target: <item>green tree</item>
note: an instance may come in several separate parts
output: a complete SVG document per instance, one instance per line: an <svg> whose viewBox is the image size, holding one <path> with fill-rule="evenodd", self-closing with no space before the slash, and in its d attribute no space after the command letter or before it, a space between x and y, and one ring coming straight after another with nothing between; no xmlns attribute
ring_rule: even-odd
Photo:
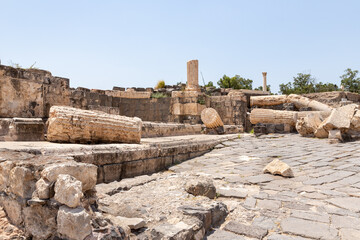
<svg viewBox="0 0 360 240"><path fill-rule="evenodd" d="M216 83L218 84L220 88L224 88L243 89L252 89L252 86L253 80L249 79L242 78L241 76L237 75L231 78L225 75Z"/></svg>
<svg viewBox="0 0 360 240"><path fill-rule="evenodd" d="M315 85L316 92L325 92L338 91L338 86L336 84L330 83L324 83L320 82Z"/></svg>
<svg viewBox="0 0 360 240"><path fill-rule="evenodd" d="M283 94L290 94L294 93L297 94L312 93L316 91L315 86L315 78L314 78L310 75L312 74L298 73L296 77L293 77L293 83L289 82L285 84L280 84L280 92Z"/></svg>
<svg viewBox="0 0 360 240"><path fill-rule="evenodd" d="M340 75L341 83L346 91L355 92L359 93L360 91L360 79L358 76L357 78L358 70L354 70L354 71L349 68L345 70L345 75L344 73L341 77Z"/></svg>
<svg viewBox="0 0 360 240"><path fill-rule="evenodd" d="M256 90L263 91L263 86L258 86L260 87L253 89ZM271 92L271 85L267 85L267 91L270 92Z"/></svg>
<svg viewBox="0 0 360 240"><path fill-rule="evenodd" d="M207 87L214 87L213 83L214 82L210 81L204 86Z"/></svg>

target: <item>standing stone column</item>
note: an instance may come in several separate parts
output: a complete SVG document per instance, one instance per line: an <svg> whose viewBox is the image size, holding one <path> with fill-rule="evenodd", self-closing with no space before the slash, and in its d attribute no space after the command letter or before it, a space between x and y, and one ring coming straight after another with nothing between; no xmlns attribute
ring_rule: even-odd
<svg viewBox="0 0 360 240"><path fill-rule="evenodd" d="M198 60L191 60L187 62L187 85L185 90L188 91L200 91L200 89L198 81Z"/></svg>
<svg viewBox="0 0 360 240"><path fill-rule="evenodd" d="M267 72L262 72L263 78L263 91L267 91Z"/></svg>

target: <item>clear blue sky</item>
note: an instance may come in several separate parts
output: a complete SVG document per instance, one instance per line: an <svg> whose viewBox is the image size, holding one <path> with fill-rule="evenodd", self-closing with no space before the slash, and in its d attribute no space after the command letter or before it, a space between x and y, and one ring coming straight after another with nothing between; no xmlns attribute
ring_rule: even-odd
<svg viewBox="0 0 360 240"><path fill-rule="evenodd" d="M192 0L170 1L147 0L141 1L79 1L7 1L1 2L0 59L6 66L11 61L27 68L36 61L35 67L51 71L53 75L70 78L71 87L81 87L104 89L112 89L112 86L135 87L152 87L162 78L168 85L186 81L186 60L199 59L199 69L203 74L206 82L210 81L217 82L222 75L232 76L237 74L254 80L253 87L262 85L262 71L268 71L268 82L276 93L279 84L291 81L293 76L300 72L310 73L319 81L339 84L339 77L346 68L360 69L360 0L302 0L200 1Z"/></svg>

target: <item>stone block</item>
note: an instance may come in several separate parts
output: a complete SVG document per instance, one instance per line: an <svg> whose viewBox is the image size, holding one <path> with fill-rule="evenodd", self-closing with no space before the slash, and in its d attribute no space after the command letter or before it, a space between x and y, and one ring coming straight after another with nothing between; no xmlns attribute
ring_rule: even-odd
<svg viewBox="0 0 360 240"><path fill-rule="evenodd" d="M69 207L74 208L78 207L81 203L81 198L83 197L82 188L82 183L73 177L69 175L64 174L60 174L59 176L58 174L57 180L55 184L55 194L54 199L59 202L68 206Z"/></svg>
<svg viewBox="0 0 360 240"><path fill-rule="evenodd" d="M90 215L86 212L84 208L77 208L73 209L65 206L61 206L58 212L57 217L57 230L59 234L64 237L73 240L83 240L92 233L91 220Z"/></svg>
<svg viewBox="0 0 360 240"><path fill-rule="evenodd" d="M324 129L328 131L332 130L333 129L349 129L350 127L351 121L353 117L358 106L357 104L351 104L335 109L333 109L329 117L326 121L324 125Z"/></svg>
<svg viewBox="0 0 360 240"><path fill-rule="evenodd" d="M215 198L216 194L216 189L214 185L212 180L209 178L198 178L194 179L190 179L186 184L185 189L188 193L195 195L193 196L200 196L198 195L205 196L212 199Z"/></svg>
<svg viewBox="0 0 360 240"><path fill-rule="evenodd" d="M36 188L35 184L36 182L34 174L34 172L27 168L23 167L14 167L10 172L10 191L20 197L25 198L30 198L32 197L32 193L34 192Z"/></svg>
<svg viewBox="0 0 360 240"><path fill-rule="evenodd" d="M55 235L57 226L56 221L57 209L50 208L45 206L32 206L30 207L26 207L23 211L25 227L27 233L34 239L48 239Z"/></svg>
<svg viewBox="0 0 360 240"><path fill-rule="evenodd" d="M74 177L78 180L82 182L82 190L85 191L92 189L95 187L97 179L97 168L95 165L83 163L71 162L66 162L68 163L54 164L47 167L41 172L41 176L51 182L55 182L60 174L67 174Z"/></svg>
<svg viewBox="0 0 360 240"><path fill-rule="evenodd" d="M50 189L52 185L49 181L47 181L42 178L36 182L36 197L38 197L40 199L50 199L48 198L52 197L50 193L51 193L53 189Z"/></svg>

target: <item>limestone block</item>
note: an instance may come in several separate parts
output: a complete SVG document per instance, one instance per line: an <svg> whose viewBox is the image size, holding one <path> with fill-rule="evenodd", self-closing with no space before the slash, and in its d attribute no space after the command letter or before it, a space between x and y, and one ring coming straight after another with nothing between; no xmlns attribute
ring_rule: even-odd
<svg viewBox="0 0 360 240"><path fill-rule="evenodd" d="M8 218L9 218L12 223L18 226L23 222L22 214L22 207L20 203L15 199L13 199L7 196L0 196L0 205L2 205L3 206Z"/></svg>
<svg viewBox="0 0 360 240"><path fill-rule="evenodd" d="M215 198L216 194L216 189L214 185L212 180L209 178L198 178L194 179L191 179L187 182L185 186L185 190L189 193L195 195L193 196L197 196L199 195L208 197L212 199Z"/></svg>
<svg viewBox="0 0 360 240"><path fill-rule="evenodd" d="M9 185L9 178L11 169L16 165L13 162L9 161L5 161L0 163L0 191L5 191L5 190Z"/></svg>
<svg viewBox="0 0 360 240"><path fill-rule="evenodd" d="M74 177L82 183L82 190L85 191L92 189L95 187L97 179L97 167L92 164L72 162L66 162L68 163L54 164L47 167L41 172L41 176L46 179L50 182L56 182L58 175L63 174L67 174Z"/></svg>
<svg viewBox="0 0 360 240"><path fill-rule="evenodd" d="M351 121L355 113L356 108L357 110L358 105L354 104L350 104L336 109L333 109L331 113L324 126L324 128L328 131L332 130L333 129L349 129L350 127Z"/></svg>
<svg viewBox="0 0 360 240"><path fill-rule="evenodd" d="M55 234L57 225L56 226L56 221L57 209L53 209L48 207L42 206L32 206L30 207L26 207L23 212L26 232L32 236L32 239L48 239Z"/></svg>
<svg viewBox="0 0 360 240"><path fill-rule="evenodd" d="M354 115L351 120L351 128L355 129L359 129L360 131L360 110L356 110Z"/></svg>
<svg viewBox="0 0 360 240"><path fill-rule="evenodd" d="M133 118L99 112L84 110L68 107L53 106L50 110L50 116L47 123L48 127L47 134L47 140L57 142L88 143L97 143L101 142L106 143L140 143L142 122L140 118Z"/></svg>
<svg viewBox="0 0 360 240"><path fill-rule="evenodd" d="M57 227L58 231L62 236L71 240L81 240L85 239L89 235L90 235L92 231L91 226L91 220L90 215L86 212L84 208L77 208L73 209L65 206L61 206L58 212L57 217Z"/></svg>
<svg viewBox="0 0 360 240"><path fill-rule="evenodd" d="M82 188L82 183L73 177L69 175L63 174L59 174L57 180L55 184L55 194L54 199L59 202L73 208L78 207L81 203L81 198L83 197Z"/></svg>
<svg viewBox="0 0 360 240"><path fill-rule="evenodd" d="M333 129L335 130L331 130L330 129L328 138L331 139L335 139L339 141L343 141L342 134L341 135L341 130L339 129Z"/></svg>
<svg viewBox="0 0 360 240"><path fill-rule="evenodd" d="M207 128L211 128L210 129L218 127L223 127L224 125L221 119L221 118L215 109L211 108L205 108L201 113L201 119Z"/></svg>
<svg viewBox="0 0 360 240"><path fill-rule="evenodd" d="M263 171L265 173L270 173L274 175L280 175L284 177L294 177L294 175L291 168L285 163L279 160L280 159L275 159L264 168Z"/></svg>
<svg viewBox="0 0 360 240"><path fill-rule="evenodd" d="M296 125L296 129L301 136L313 136L315 132L318 128L320 124L321 124L323 120L320 114L318 113L312 113L303 118L298 119Z"/></svg>
<svg viewBox="0 0 360 240"><path fill-rule="evenodd" d="M23 167L14 167L10 172L10 188L11 192L23 198L31 198L32 194L35 190L35 179L34 174L30 169Z"/></svg>
<svg viewBox="0 0 360 240"><path fill-rule="evenodd" d="M50 192L51 183L50 182L45 180L42 178L36 182L36 197L38 197L40 199L49 199L51 197ZM34 194L33 197L34 199Z"/></svg>
<svg viewBox="0 0 360 240"><path fill-rule="evenodd" d="M119 216L114 217L117 219L116 223L120 225L120 226L125 225L129 227L131 229L139 229L145 227L145 223L144 219L140 218L130 218Z"/></svg>

